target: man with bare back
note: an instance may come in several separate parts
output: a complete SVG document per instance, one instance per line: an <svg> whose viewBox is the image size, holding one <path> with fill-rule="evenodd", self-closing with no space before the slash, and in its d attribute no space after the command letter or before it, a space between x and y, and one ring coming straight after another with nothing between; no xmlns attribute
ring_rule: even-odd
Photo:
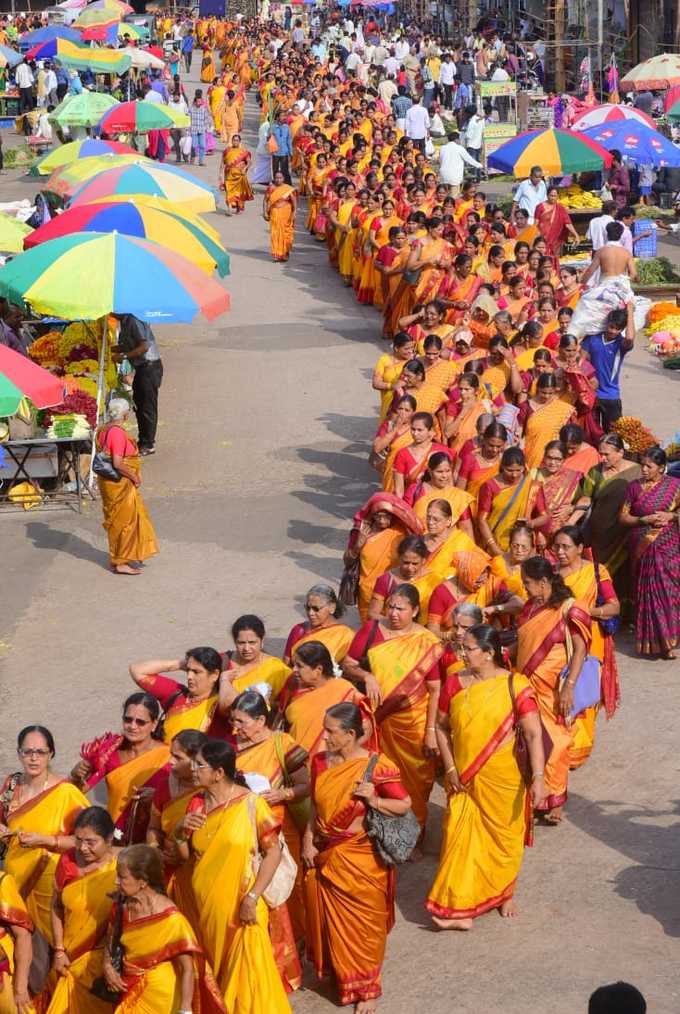
<svg viewBox="0 0 680 1014"><path fill-rule="evenodd" d="M635 300L630 282L637 280L634 258L620 243L623 227L620 222L611 222L606 227L607 244L595 252L591 264L580 281L583 287L593 278L596 283L584 292L576 307L568 331L580 339L584 335L601 333L604 329L607 317L612 310L622 310Z"/></svg>

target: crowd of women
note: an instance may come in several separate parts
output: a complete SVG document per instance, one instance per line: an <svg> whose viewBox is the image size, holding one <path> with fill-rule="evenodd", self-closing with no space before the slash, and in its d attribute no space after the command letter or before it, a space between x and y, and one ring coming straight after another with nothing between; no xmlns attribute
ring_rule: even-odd
<svg viewBox="0 0 680 1014"><path fill-rule="evenodd" d="M323 67L299 44L271 59L269 28L253 26L248 46L264 109L282 111L295 138L294 160L309 207L308 226L362 302L382 307L390 350L379 358L373 376L378 424L371 457L382 487L355 513L336 588L315 584L305 595L306 620L293 625L280 659L265 651L265 624L253 613L234 620L231 648L199 647L130 664L135 690L122 700L121 727L85 742L67 778L54 771L55 743L48 728L29 725L18 736L19 767L0 789L0 835L5 853L0 885L0 1011L96 1014L100 1011L267 1014L290 1010L288 996L301 985L303 955L320 976L333 975L339 1001L367 1014L377 1010L386 940L394 921L396 873L389 837L418 822L413 862L421 855L430 798L438 778L446 791L441 853L434 881L422 887L434 929L466 931L489 910L513 918L515 884L537 820L556 827L562 819L571 772L585 764L594 747L598 714L615 715L620 693L613 639L623 605L630 609L641 654L670 656L678 638L677 592L668 586L678 577L680 484L664 475L664 453L656 447L631 461L618 434L603 432L595 410L592 368L567 330L579 285L535 228L490 206L472 184L455 196L445 190L369 89L325 77ZM292 224L280 211L283 172L266 204L284 260ZM297 123L300 94L314 95L313 109ZM359 623L345 623L345 607L356 603Z"/></svg>

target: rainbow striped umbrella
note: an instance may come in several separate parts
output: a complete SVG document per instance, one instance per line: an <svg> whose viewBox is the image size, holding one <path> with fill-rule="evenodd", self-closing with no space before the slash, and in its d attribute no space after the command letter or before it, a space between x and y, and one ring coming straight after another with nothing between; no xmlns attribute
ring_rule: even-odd
<svg viewBox="0 0 680 1014"><path fill-rule="evenodd" d="M532 167L539 166L548 175L564 175L576 172L600 170L611 165L611 155L606 149L591 139L568 130L552 128L546 130L525 132L505 143L488 157L488 166L520 178L529 176Z"/></svg>
<svg viewBox="0 0 680 1014"><path fill-rule="evenodd" d="M99 124L100 130L108 135L119 133L141 133L159 129L168 129L178 126L189 126L190 118L186 115L182 118L187 122L176 124L176 118L170 115L166 107L159 103L143 101L124 102L119 104L105 113Z"/></svg>
<svg viewBox="0 0 680 1014"><path fill-rule="evenodd" d="M93 232L107 233L116 231L125 235L141 237L177 250L208 274L217 269L222 278L229 273L229 256L213 230L198 217L181 213L168 202L156 198L144 199L130 199L120 198L116 200L78 205L66 210L26 236L24 246L26 250L50 240L75 233Z"/></svg>
<svg viewBox="0 0 680 1014"><path fill-rule="evenodd" d="M630 120L640 122L650 127L655 128L654 120L646 114L640 110L626 105L606 103L595 107L582 115L569 128L574 131L578 131L607 124L609 125L626 120Z"/></svg>
<svg viewBox="0 0 680 1014"><path fill-rule="evenodd" d="M27 50L55 38L67 39L79 44L81 37L79 32L65 25L49 25L33 31L24 33L21 37L20 44L22 49Z"/></svg>
<svg viewBox="0 0 680 1014"><path fill-rule="evenodd" d="M79 188L87 181L99 174L114 168L130 165L136 163L152 162L139 154L123 155L99 155L80 159L63 166L54 171L46 183L44 189L56 194L64 199L72 197Z"/></svg>
<svg viewBox="0 0 680 1014"><path fill-rule="evenodd" d="M0 345L0 417L6 417L15 414L23 398L29 398L37 408L42 409L58 405L63 401L64 393L63 381L26 357L4 345Z"/></svg>
<svg viewBox="0 0 680 1014"><path fill-rule="evenodd" d="M31 175L48 175L63 167L81 159L106 155L131 155L139 159L139 153L129 146L120 142L109 140L102 140L95 138L87 138L65 144L41 157L31 170Z"/></svg>
<svg viewBox="0 0 680 1014"><path fill-rule="evenodd" d="M31 306L36 312L73 320L99 319L111 313L129 313L141 319L162 323L190 323L200 311L210 321L229 309L229 295L223 288L189 260L166 247L141 238L114 233L104 234L93 232L73 234L45 242L10 261L0 269L0 294L14 304Z"/></svg>
<svg viewBox="0 0 680 1014"><path fill-rule="evenodd" d="M28 52L27 59L35 60L57 58L63 65L77 69L89 69L96 73L121 74L128 70L131 63L129 55L121 53L115 50L102 48L94 49L78 44L67 39L56 38L33 48Z"/></svg>
<svg viewBox="0 0 680 1014"><path fill-rule="evenodd" d="M103 197L116 196L144 195L161 197L179 206L180 211L188 210L194 213L210 212L216 209L215 191L211 187L179 169L149 160L141 160L134 164L126 164L97 173L77 190L69 202L70 206L88 203Z"/></svg>

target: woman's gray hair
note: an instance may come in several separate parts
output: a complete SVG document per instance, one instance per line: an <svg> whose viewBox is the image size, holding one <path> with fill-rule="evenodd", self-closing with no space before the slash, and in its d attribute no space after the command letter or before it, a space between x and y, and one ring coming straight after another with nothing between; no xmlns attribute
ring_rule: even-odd
<svg viewBox="0 0 680 1014"><path fill-rule="evenodd" d="M112 398L108 404L107 415L110 420L117 420L121 419L130 412L130 403L124 398Z"/></svg>
<svg viewBox="0 0 680 1014"><path fill-rule="evenodd" d="M483 622L483 613L481 608L473 603L469 603L463 602L454 608L454 616L466 616L474 620L475 625L479 624Z"/></svg>
<svg viewBox="0 0 680 1014"><path fill-rule="evenodd" d="M306 601L311 596L320 597L329 605L334 607L334 614L337 619L344 613L344 606L339 600L335 591L330 585L319 583L311 587L306 594Z"/></svg>

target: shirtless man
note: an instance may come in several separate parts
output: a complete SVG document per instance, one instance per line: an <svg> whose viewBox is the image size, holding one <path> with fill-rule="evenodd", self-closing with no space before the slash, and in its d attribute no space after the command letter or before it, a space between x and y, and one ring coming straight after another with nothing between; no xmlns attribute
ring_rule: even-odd
<svg viewBox="0 0 680 1014"><path fill-rule="evenodd" d="M626 249L619 244L624 228L621 222L609 222L606 227L607 244L597 250L590 265L581 278L581 283L584 287L588 281L595 273L599 267L600 273L599 280L601 283L604 279L627 275L631 281L638 280L633 256Z"/></svg>
<svg viewBox="0 0 680 1014"><path fill-rule="evenodd" d="M606 227L607 244L595 253L590 265L581 278L582 287L593 278L596 283L585 290L576 306L568 331L578 338L588 335L600 334L604 331L609 311L623 309L635 301L631 283L638 279L633 256L620 243L623 227L620 222L611 222Z"/></svg>

